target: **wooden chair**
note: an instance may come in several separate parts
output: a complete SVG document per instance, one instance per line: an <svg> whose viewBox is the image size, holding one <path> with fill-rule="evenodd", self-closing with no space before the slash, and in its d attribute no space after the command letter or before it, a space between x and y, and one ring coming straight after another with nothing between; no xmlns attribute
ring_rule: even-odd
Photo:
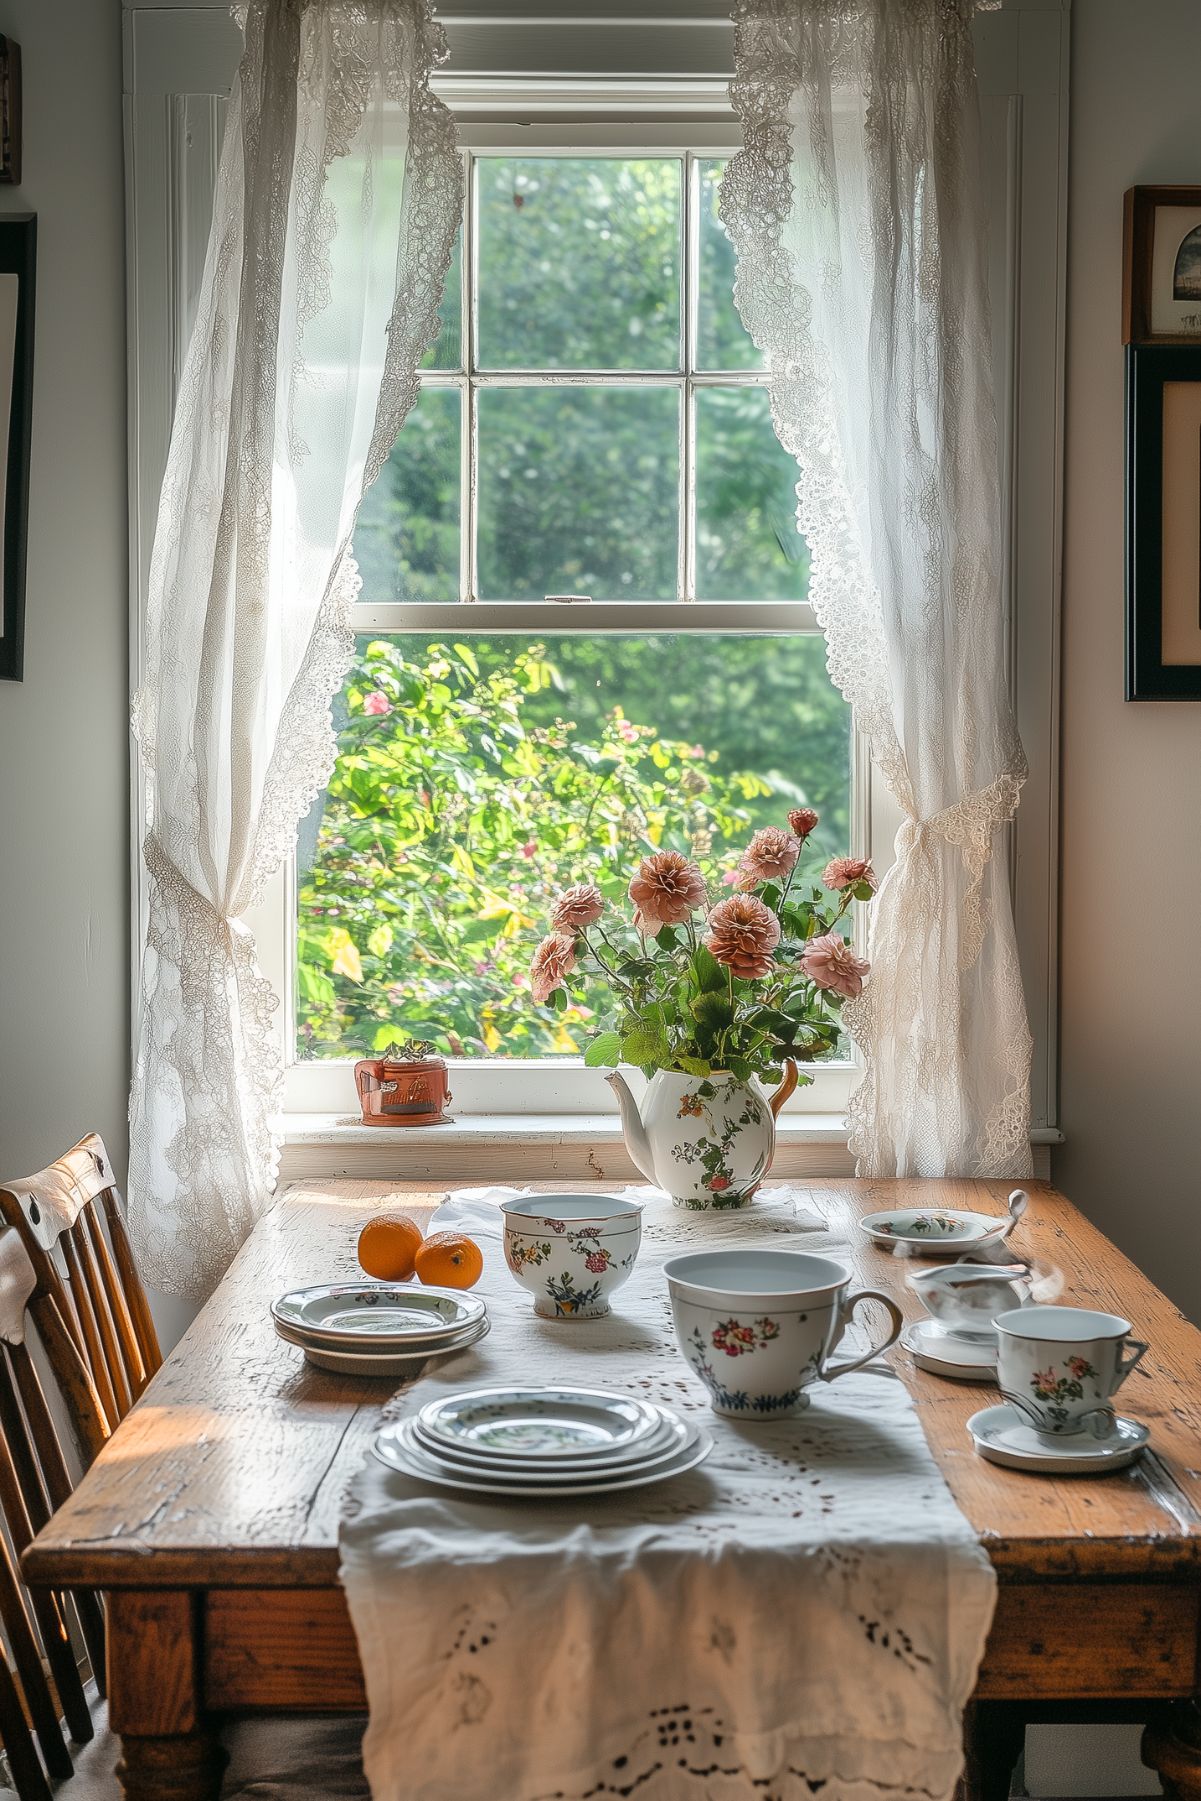
<svg viewBox="0 0 1201 1801"><path fill-rule="evenodd" d="M74 1391L78 1381L76 1363L63 1350L64 1333L73 1342L99 1400L103 1427L99 1439L86 1438L90 1459L137 1399L162 1360L155 1327L126 1231L121 1198L115 1185L111 1163L100 1136L91 1133L47 1168L0 1189L0 1218L17 1230L36 1274L30 1307L55 1371L86 1434L93 1433L89 1396Z"/></svg>
<svg viewBox="0 0 1201 1801"><path fill-rule="evenodd" d="M101 1801L120 1801L115 1770L120 1750L99 1707L90 1704L71 1638L85 1646L99 1697L104 1697L104 1620L100 1597L89 1591L62 1595L24 1588L15 1566L28 1542L71 1491L70 1461L30 1353L26 1327L33 1322L83 1469L88 1466L163 1360L128 1238L110 1162L100 1137L91 1134L47 1169L0 1189L0 1484L0 1508L12 1546L0 1537L0 1624L12 1653L11 1665L0 1650L0 1736L20 1801L51 1801L48 1782L68 1778L61 1801ZM226 1734L231 1759L224 1792L228 1798L261 1793L264 1777L283 1801L368 1801L357 1746L363 1723L342 1715L333 1721L242 1721Z"/></svg>
<svg viewBox="0 0 1201 1801"><path fill-rule="evenodd" d="M0 1658L0 1734L21 1801L40 1801L49 1796L46 1777L69 1778L74 1767L66 1736L82 1744L93 1737L93 1719L71 1636L83 1644L100 1683L104 1668L104 1620L99 1598L89 1591L68 1595L24 1589L15 1564L34 1535L72 1490L67 1457L27 1341L27 1323L39 1276L16 1228L0 1228L0 1505L8 1537L0 1539L0 1615L13 1666ZM71 1335L43 1308L56 1346L50 1361L66 1373L73 1399L66 1409L73 1421L86 1421L88 1438L96 1439L104 1430L99 1399Z"/></svg>

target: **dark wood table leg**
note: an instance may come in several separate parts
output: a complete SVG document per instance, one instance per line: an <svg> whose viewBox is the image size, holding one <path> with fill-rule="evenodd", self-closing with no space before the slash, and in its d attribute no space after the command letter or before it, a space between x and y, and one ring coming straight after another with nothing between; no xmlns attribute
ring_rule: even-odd
<svg viewBox="0 0 1201 1801"><path fill-rule="evenodd" d="M1144 1731L1142 1743L1142 1761L1158 1773L1166 1794L1178 1801L1201 1801L1201 1705L1196 1698L1175 1703L1151 1721Z"/></svg>
<svg viewBox="0 0 1201 1801"><path fill-rule="evenodd" d="M108 1663L110 1723L123 1742L118 1774L126 1801L218 1801L225 1754L201 1706L201 1659L203 1653L199 1596L187 1591L115 1591L109 1596Z"/></svg>
<svg viewBox="0 0 1201 1801"><path fill-rule="evenodd" d="M1026 1719L1022 1704L1002 1701L971 1701L965 1711L964 1722L965 1769L958 1793L958 1801L1008 1801L1014 1769L1023 1751Z"/></svg>

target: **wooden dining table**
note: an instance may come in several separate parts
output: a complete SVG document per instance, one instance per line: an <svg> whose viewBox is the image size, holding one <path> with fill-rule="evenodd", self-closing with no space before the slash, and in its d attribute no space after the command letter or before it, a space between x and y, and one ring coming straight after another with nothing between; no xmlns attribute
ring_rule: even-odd
<svg viewBox="0 0 1201 1801"><path fill-rule="evenodd" d="M389 1198L423 1221L443 1197L415 1184L312 1180L292 1185L258 1224L215 1293L63 1507L27 1550L22 1564L31 1584L98 1588L107 1594L110 1721L121 1738L124 1793L141 1801L213 1801L221 1781L220 1723L230 1715L358 1711L367 1704L358 1650L339 1577L338 1528L344 1494L369 1450L391 1383L319 1372L274 1334L267 1304L287 1288L351 1275L359 1224ZM1131 1469L1102 1478L1029 1476L980 1459L965 1424L994 1391L924 1373L900 1346L888 1355L914 1402L944 1477L996 1569L999 1599L969 1715L967 1792L985 1801L1005 1795L1027 1721L1086 1719L1144 1721L1144 1755L1173 1794L1201 1801L1201 1715L1197 1705L1201 1575L1201 1333L1066 1199L1047 1184L1030 1184L1030 1207L1014 1238L1015 1253L1062 1274L1064 1299L1123 1314L1152 1348L1123 1390L1121 1408L1151 1426L1151 1447ZM803 1184L806 1203L846 1240L860 1282L891 1291L909 1318L922 1312L905 1279L910 1268L856 1230L859 1215L900 1205L1002 1211L1010 1184L979 1181L846 1181Z"/></svg>

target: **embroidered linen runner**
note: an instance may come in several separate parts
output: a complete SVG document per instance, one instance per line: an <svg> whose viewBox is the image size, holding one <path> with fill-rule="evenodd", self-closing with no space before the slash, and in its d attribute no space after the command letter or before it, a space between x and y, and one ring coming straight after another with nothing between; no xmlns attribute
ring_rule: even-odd
<svg viewBox="0 0 1201 1801"><path fill-rule="evenodd" d="M676 1347L662 1263L679 1250L770 1241L838 1255L841 1246L793 1189L770 1190L745 1213L685 1213L645 1188L626 1191L648 1199L639 1261L606 1320L544 1322L505 1268L499 1203L516 1189L462 1190L436 1213L431 1229L463 1228L482 1244L492 1334L476 1348L437 1364L391 1406L406 1415L440 1394L495 1383L572 1383L615 1388L704 1418L717 1444L700 1470L629 1494L500 1503L426 1488L369 1459L349 1494L342 1526L342 1575L365 1669L370 1715L363 1756L375 1801L590 1801L628 1795L643 1801L809 1801L820 1784L823 1801L949 1797L961 1768L962 1709L972 1689L995 1603L995 1574L940 1476L902 1383L877 1367L814 1388L812 1405L794 1421L731 1420L717 1416Z"/></svg>

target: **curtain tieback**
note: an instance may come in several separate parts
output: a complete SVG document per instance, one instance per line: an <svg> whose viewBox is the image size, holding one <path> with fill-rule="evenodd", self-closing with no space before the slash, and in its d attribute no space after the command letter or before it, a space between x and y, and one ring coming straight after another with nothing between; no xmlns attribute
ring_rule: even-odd
<svg viewBox="0 0 1201 1801"><path fill-rule="evenodd" d="M988 787L970 792L948 807L924 819L909 816L903 822L896 839L899 859L929 847L933 837L960 848L970 877L958 909L960 931L958 963L961 970L972 967L980 956L988 922L987 911L982 902L983 876L991 855L994 833L1014 816L1020 793L1021 779L1007 772Z"/></svg>
<svg viewBox="0 0 1201 1801"><path fill-rule="evenodd" d="M157 834L151 829L143 840L143 857L153 884L162 898L172 903L186 932L190 929L198 930L210 938L223 934L231 941L242 937L250 938L249 930L241 918L226 914L188 880L166 852Z"/></svg>

